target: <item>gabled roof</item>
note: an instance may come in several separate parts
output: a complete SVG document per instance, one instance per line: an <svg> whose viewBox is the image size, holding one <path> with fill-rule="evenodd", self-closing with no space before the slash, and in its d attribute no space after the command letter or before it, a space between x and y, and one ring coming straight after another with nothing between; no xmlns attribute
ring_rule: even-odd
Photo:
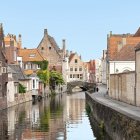
<svg viewBox="0 0 140 140"><path fill-rule="evenodd" d="M117 55L115 59L114 57L114 61L135 61L135 47L134 46L126 45L117 53Z"/></svg>
<svg viewBox="0 0 140 140"><path fill-rule="evenodd" d="M8 67L8 72L11 72L13 75L14 81L23 80L28 80L29 78L25 75L24 74L20 66L16 64L9 64Z"/></svg>
<svg viewBox="0 0 140 140"><path fill-rule="evenodd" d="M139 28L135 34L134 33L133 37L140 37L140 26Z"/></svg>
<svg viewBox="0 0 140 140"><path fill-rule="evenodd" d="M69 62L71 62L71 61L76 54L77 53L71 53L69 57Z"/></svg>
<svg viewBox="0 0 140 140"><path fill-rule="evenodd" d="M45 59L38 50L39 49L19 49L18 55L22 57L23 62L30 62L37 61L41 61L45 60Z"/></svg>
<svg viewBox="0 0 140 140"><path fill-rule="evenodd" d="M54 38L49 35L48 34L48 38L50 42L55 48L57 51L60 50L60 49L57 44Z"/></svg>

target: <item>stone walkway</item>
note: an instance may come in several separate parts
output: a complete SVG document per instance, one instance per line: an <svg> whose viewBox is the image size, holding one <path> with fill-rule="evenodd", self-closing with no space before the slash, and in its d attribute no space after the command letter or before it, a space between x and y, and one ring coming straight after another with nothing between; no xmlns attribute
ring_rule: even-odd
<svg viewBox="0 0 140 140"><path fill-rule="evenodd" d="M107 95L106 94L107 89L105 85L99 85L98 88L99 86L99 91L97 92L92 93L88 93L93 99L94 100L100 103L113 109L127 116L132 118L133 119L140 121L140 107L133 106L126 103L125 103L115 100L112 99Z"/></svg>

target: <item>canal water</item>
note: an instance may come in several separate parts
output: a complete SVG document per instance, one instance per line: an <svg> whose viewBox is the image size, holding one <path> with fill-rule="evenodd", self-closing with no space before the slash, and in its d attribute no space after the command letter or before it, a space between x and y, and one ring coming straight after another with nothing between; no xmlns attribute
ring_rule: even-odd
<svg viewBox="0 0 140 140"><path fill-rule="evenodd" d="M91 127L89 119L86 112L85 105L85 93L83 92L79 92L69 95L65 94L65 93L61 95L61 94L51 98L46 98L44 99L40 102L27 102L0 112L0 140L7 140L5 139L12 140L94 140L96 139L95 135L93 131L93 127Z"/></svg>

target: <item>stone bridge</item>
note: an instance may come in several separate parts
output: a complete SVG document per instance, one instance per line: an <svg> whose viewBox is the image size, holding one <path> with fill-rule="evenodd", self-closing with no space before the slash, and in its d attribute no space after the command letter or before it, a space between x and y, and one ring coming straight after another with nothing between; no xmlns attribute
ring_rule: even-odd
<svg viewBox="0 0 140 140"><path fill-rule="evenodd" d="M94 88L96 85L95 83L92 83L80 81L70 81L72 82L68 82L67 85L67 91L68 93L72 93L72 89L76 87L76 86L80 87L83 91L86 91Z"/></svg>

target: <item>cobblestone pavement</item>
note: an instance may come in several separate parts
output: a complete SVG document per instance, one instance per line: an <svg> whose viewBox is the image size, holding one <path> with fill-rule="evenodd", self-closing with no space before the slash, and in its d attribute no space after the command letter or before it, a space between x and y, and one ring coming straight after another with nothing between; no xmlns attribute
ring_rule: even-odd
<svg viewBox="0 0 140 140"><path fill-rule="evenodd" d="M98 85L99 91L97 92L92 93L88 93L93 99L94 100L95 100L100 103L113 109L123 114L128 116L129 117L134 118L132 119L139 120L140 122L140 107L135 107L137 106L130 105L126 103L111 99L106 93L107 91L107 89L105 85L100 84Z"/></svg>

